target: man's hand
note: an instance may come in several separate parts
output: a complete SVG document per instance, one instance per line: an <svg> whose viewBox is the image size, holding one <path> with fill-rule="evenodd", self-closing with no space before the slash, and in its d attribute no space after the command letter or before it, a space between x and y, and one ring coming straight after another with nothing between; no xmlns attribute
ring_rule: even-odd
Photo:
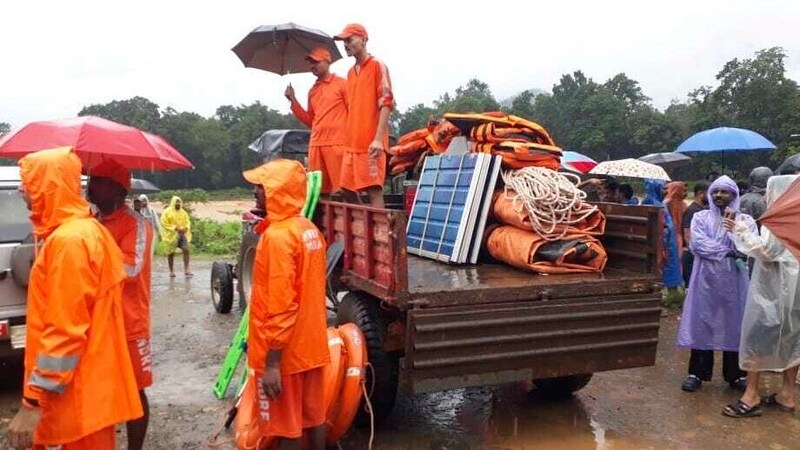
<svg viewBox="0 0 800 450"><path fill-rule="evenodd" d="M369 147L369 156L372 158L377 158L384 152L382 140L376 139L372 141Z"/></svg>
<svg viewBox="0 0 800 450"><path fill-rule="evenodd" d="M733 219L725 218L723 220L723 227L729 231L733 231L736 224L736 223Z"/></svg>
<svg viewBox="0 0 800 450"><path fill-rule="evenodd" d="M295 92L291 84L289 85L288 85L284 93L285 97L292 102L296 102Z"/></svg>
<svg viewBox="0 0 800 450"><path fill-rule="evenodd" d="M10 423L7 434L8 441L11 447L28 448L33 446L33 440L34 432L41 418L41 410L26 407L22 407Z"/></svg>
<svg viewBox="0 0 800 450"><path fill-rule="evenodd" d="M282 391L281 380L281 376L279 367L267 367L261 379L262 387L266 395L270 400L274 400L279 397Z"/></svg>

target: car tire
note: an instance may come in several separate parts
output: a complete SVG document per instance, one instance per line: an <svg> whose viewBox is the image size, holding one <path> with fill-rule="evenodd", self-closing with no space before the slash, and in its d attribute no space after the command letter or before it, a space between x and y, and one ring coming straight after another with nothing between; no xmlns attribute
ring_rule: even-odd
<svg viewBox="0 0 800 450"><path fill-rule="evenodd" d="M541 379L533 380L534 385L539 389L544 397L554 399L558 399L568 397L586 386L590 381L593 375L591 374L579 374L569 376Z"/></svg>
<svg viewBox="0 0 800 450"><path fill-rule="evenodd" d="M368 361L372 368L367 370L366 383L368 393L372 389L370 399L376 423L380 423L384 421L390 416L396 400L398 386L399 364L399 358L397 354L384 351L384 343L388 334L387 322L383 318L379 304L379 300L368 295L352 292L345 295L338 307L337 316L339 324L348 323L354 323L361 329L367 343ZM371 419L362 404L356 419L356 424L360 426L369 425Z"/></svg>
<svg viewBox="0 0 800 450"><path fill-rule="evenodd" d="M259 234L251 231L246 231L243 235L236 266L237 289L239 297L239 306L243 312L248 304L251 291L256 249L260 236Z"/></svg>
<svg viewBox="0 0 800 450"><path fill-rule="evenodd" d="M212 266L211 273L211 293L213 308L219 313L226 314L231 311L233 303L233 272L230 264L223 261L215 261Z"/></svg>

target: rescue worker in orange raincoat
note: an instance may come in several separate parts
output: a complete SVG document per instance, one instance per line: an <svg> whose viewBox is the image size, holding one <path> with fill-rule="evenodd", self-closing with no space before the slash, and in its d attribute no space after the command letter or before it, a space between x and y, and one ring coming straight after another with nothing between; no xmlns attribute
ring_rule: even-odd
<svg viewBox="0 0 800 450"><path fill-rule="evenodd" d="M8 438L11 447L40 449L57 447L63 450L103 450L116 448L115 425L143 416L126 342L121 296L125 274L122 254L108 230L90 215L89 205L81 196L81 162L69 147L37 152L26 156L19 161L23 195L31 212L30 217L36 238L44 241L31 270L28 287L25 368L22 407L9 425Z"/></svg>
<svg viewBox="0 0 800 450"><path fill-rule="evenodd" d="M122 303L127 345L144 414L141 418L127 422L128 450L139 450L143 447L149 420L149 404L144 389L152 385L152 361L150 349L150 322L151 248L153 241L154 231L148 220L126 205L125 200L131 185L131 175L128 169L109 160L92 170L88 186L88 198L98 209L98 219L110 232L123 254L124 269L127 278L123 286Z"/></svg>
<svg viewBox="0 0 800 450"><path fill-rule="evenodd" d="M267 214L256 251L252 291L247 355L251 377L248 382L256 383L260 416L259 429L263 436L279 437L279 448L300 448L300 439L305 431L312 449L325 449L325 407L322 394L324 390L323 367L330 362L327 340L325 286L326 244L323 236L313 223L300 214L305 201L307 180L305 170L298 161L278 159L243 173L245 179L255 185L257 202L266 205Z"/></svg>
<svg viewBox="0 0 800 450"><path fill-rule="evenodd" d="M347 55L355 57L355 65L349 70L346 84L348 108L347 132L349 143L343 159L341 182L342 188L351 192L368 192L370 204L376 207L384 207L383 186L386 174L386 152L389 147L389 117L395 105L388 69L385 65L367 52L366 44L369 36L361 24L349 24L334 39L343 41Z"/></svg>
<svg viewBox="0 0 800 450"><path fill-rule="evenodd" d="M311 129L308 157L308 168L313 171L319 170L323 173L321 192L324 195L339 191L342 162L347 142L347 117L348 111L345 85L346 81L329 70L332 59L330 52L325 47L319 47L312 50L306 57L317 80L308 93L308 110L303 109L295 97L294 88L289 84L284 95L290 100L292 113L304 124Z"/></svg>

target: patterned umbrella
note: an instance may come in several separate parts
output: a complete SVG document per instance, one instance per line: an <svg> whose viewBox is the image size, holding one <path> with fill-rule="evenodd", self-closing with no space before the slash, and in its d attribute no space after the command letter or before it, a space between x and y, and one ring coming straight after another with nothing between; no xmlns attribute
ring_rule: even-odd
<svg viewBox="0 0 800 450"><path fill-rule="evenodd" d="M671 181L667 173L662 167L634 159L631 158L627 159L612 161L605 161L600 163L590 171L590 174L649 179L653 179Z"/></svg>
<svg viewBox="0 0 800 450"><path fill-rule="evenodd" d="M572 151L563 151L561 158L561 164L562 168L575 172L584 174L587 173L595 167L599 163L591 158L580 153Z"/></svg>

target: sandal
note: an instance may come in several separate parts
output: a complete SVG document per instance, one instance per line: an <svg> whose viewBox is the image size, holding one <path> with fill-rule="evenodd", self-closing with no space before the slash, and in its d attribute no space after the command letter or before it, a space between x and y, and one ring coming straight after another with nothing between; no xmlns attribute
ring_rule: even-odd
<svg viewBox="0 0 800 450"><path fill-rule="evenodd" d="M726 406L723 410L723 414L729 417L736 418L744 418L761 416L763 412L760 405L750 406L740 400L736 400L736 401Z"/></svg>
<svg viewBox="0 0 800 450"><path fill-rule="evenodd" d="M761 398L761 403L765 406L778 408L777 409L782 412L791 413L795 412L795 407L790 407L785 405L781 403L777 400L777 392L770 395Z"/></svg>
<svg viewBox="0 0 800 450"><path fill-rule="evenodd" d="M192 272L187 272L186 274L185 272L185 277L188 278L190 278L194 276Z"/></svg>

